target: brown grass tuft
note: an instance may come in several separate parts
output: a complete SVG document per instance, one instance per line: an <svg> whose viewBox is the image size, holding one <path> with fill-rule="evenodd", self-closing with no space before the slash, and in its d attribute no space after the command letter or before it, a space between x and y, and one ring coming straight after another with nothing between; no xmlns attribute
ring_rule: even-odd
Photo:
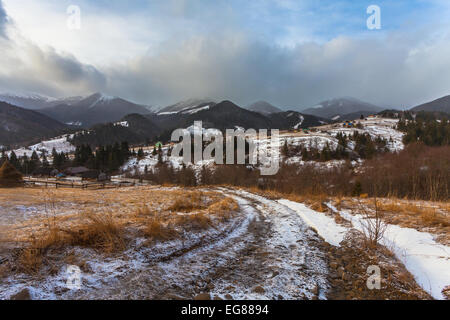
<svg viewBox="0 0 450 320"><path fill-rule="evenodd" d="M123 250L125 246L124 228L113 219L111 215L107 214L95 214L91 212L86 212L82 215L85 217L85 224L80 225L75 231L71 230L62 230L70 236L66 239L66 243L75 246L81 246L94 248L106 253L111 253L117 251Z"/></svg>
<svg viewBox="0 0 450 320"><path fill-rule="evenodd" d="M165 224L162 221L162 219L156 217L152 217L148 222L145 227L144 232L145 236L146 236L154 240L169 240L177 237L178 234L175 228L170 225L169 223Z"/></svg>
<svg viewBox="0 0 450 320"><path fill-rule="evenodd" d="M436 226L450 227L450 219L442 214L438 212L436 208L420 206L410 203L403 203L399 204L391 202L389 203L381 204L380 209L386 212L393 213L397 216L390 218L394 221L407 223L408 222L431 227Z"/></svg>
<svg viewBox="0 0 450 320"><path fill-rule="evenodd" d="M205 207L202 201L202 196L200 192L189 192L176 198L175 202L168 208L169 211L178 212L190 212L194 210L202 209Z"/></svg>
<svg viewBox="0 0 450 320"><path fill-rule="evenodd" d="M110 215L101 215L88 212L83 214L83 222L78 225L73 226L71 230L67 229L60 229L54 226L50 226L47 231L39 236L31 236L28 241L29 245L21 251L17 260L19 270L28 273L34 273L39 271L48 250L55 248L55 249L67 246L81 246L93 248L104 253L111 253L125 249L125 240L123 227L114 221Z"/></svg>

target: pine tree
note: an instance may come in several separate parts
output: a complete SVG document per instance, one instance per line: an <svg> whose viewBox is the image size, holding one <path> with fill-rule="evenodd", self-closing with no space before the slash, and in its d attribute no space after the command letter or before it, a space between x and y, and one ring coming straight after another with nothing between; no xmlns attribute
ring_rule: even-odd
<svg viewBox="0 0 450 320"><path fill-rule="evenodd" d="M2 150L2 152L0 160L0 166L2 166L4 162L8 160L8 159L4 150Z"/></svg>
<svg viewBox="0 0 450 320"><path fill-rule="evenodd" d="M48 169L50 166L49 162L48 162L47 157L44 152L42 159L42 166L44 169Z"/></svg>
<svg viewBox="0 0 450 320"><path fill-rule="evenodd" d="M14 151L12 151L9 157L9 162L19 171L23 170L22 169L20 162L16 155Z"/></svg>
<svg viewBox="0 0 450 320"><path fill-rule="evenodd" d="M355 196L359 197L362 193L362 187L361 182L357 181L354 186L352 193L353 196Z"/></svg>
<svg viewBox="0 0 450 320"><path fill-rule="evenodd" d="M164 162L162 154L162 152L161 152L159 153L158 154L158 164L163 164Z"/></svg>
<svg viewBox="0 0 450 320"><path fill-rule="evenodd" d="M282 149L282 155L286 157L290 156L289 155L289 147L287 139L286 138Z"/></svg>
<svg viewBox="0 0 450 320"><path fill-rule="evenodd" d="M145 156L144 152L142 148L139 148L137 157L138 157L139 160L143 159Z"/></svg>

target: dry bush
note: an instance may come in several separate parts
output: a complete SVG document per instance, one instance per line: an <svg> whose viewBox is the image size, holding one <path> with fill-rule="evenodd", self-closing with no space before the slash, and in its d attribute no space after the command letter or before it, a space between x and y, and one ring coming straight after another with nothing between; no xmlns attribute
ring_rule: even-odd
<svg viewBox="0 0 450 320"><path fill-rule="evenodd" d="M110 253L122 250L125 248L125 244L124 227L116 222L110 214L95 214L91 212L82 213L85 223L76 227L76 230L61 230L65 233L69 235L65 241L72 246L81 246L94 248L106 253Z"/></svg>
<svg viewBox="0 0 450 320"><path fill-rule="evenodd" d="M375 181L378 187L378 196L428 200L437 201L441 200L446 201L449 199L450 183L450 146L438 147L428 147L422 144L411 144L404 150L398 153L386 154L380 157L368 161L363 168L363 173L359 177L364 190L369 192L370 196L374 194L373 185Z"/></svg>
<svg viewBox="0 0 450 320"><path fill-rule="evenodd" d="M42 264L44 257L48 249L52 247L59 246L62 244L62 239L61 234L56 228L51 228L43 235L39 237L32 235L30 239L30 243L29 246L21 250L17 262L18 269L23 272L28 273L33 273L38 272Z"/></svg>
<svg viewBox="0 0 450 320"><path fill-rule="evenodd" d="M29 238L29 244L26 248L22 249L17 260L19 270L27 273L31 273L39 271L48 250L62 248L68 246L80 246L93 248L104 253L111 253L125 249L125 240L123 227L114 221L110 215L103 215L87 212L82 215L81 223L73 226L69 229L61 229L54 226L49 226L48 230L40 235L34 235Z"/></svg>
<svg viewBox="0 0 450 320"><path fill-rule="evenodd" d="M195 229L199 229L201 230L209 228L211 226L212 222L210 218L206 213L202 212L187 216L188 218L189 224Z"/></svg>
<svg viewBox="0 0 450 320"><path fill-rule="evenodd" d="M377 199L375 196L374 201L374 211L372 214L360 201L360 209L364 217L363 224L362 222L363 233L365 240L365 245L369 248L376 248L379 244L382 239L387 228L387 224L383 221L383 215L379 208L379 204Z"/></svg>
<svg viewBox="0 0 450 320"><path fill-rule="evenodd" d="M214 215L224 221L228 220L232 216L233 212L235 212L239 210L239 206L237 202L233 199L229 197L223 199L218 202L215 202L208 207L208 212L213 215Z"/></svg>
<svg viewBox="0 0 450 320"><path fill-rule="evenodd" d="M175 201L168 209L169 211L178 212L191 212L191 211L205 208L205 206L202 200L202 196L200 192L189 192L181 196L178 196Z"/></svg>
<svg viewBox="0 0 450 320"><path fill-rule="evenodd" d="M154 240L169 240L177 237L178 234L175 228L169 223L164 224L161 218L156 217L152 217L146 224L144 230L144 235Z"/></svg>

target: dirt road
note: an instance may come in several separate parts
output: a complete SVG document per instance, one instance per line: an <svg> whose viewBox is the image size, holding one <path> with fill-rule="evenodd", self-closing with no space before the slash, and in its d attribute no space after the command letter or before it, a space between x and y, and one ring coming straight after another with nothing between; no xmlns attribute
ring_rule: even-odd
<svg viewBox="0 0 450 320"><path fill-rule="evenodd" d="M7 278L0 286L0 299L6 299L26 286L34 299L188 299L204 293L223 299L325 299L328 287L326 254L324 253L323 240L305 224L298 214L277 202L247 192L224 189L218 191L234 198L240 206L240 211L235 218L219 229L213 229L202 235L187 236L183 242L177 241L162 242L150 247L143 244L142 239L137 239L133 246L118 256L103 258L90 249L73 248L74 253L85 261L81 275L81 290L68 290L66 284L68 275L63 267L55 274L43 278L24 275Z"/></svg>

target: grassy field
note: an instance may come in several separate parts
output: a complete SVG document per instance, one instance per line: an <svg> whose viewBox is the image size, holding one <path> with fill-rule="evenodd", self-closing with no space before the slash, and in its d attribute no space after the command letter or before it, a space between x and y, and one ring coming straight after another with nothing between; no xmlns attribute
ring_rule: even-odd
<svg viewBox="0 0 450 320"><path fill-rule="evenodd" d="M216 192L202 192L198 190L144 187L88 191L76 189L35 189L25 188L5 189L0 196L2 221L1 238L3 245L19 244L23 249L17 260L19 269L26 272L38 271L48 249L67 246L91 247L104 253L110 253L122 250L126 247L126 243L129 239L141 236L146 237L149 241L175 239L185 230L204 230L226 220L238 207L235 201Z"/></svg>

